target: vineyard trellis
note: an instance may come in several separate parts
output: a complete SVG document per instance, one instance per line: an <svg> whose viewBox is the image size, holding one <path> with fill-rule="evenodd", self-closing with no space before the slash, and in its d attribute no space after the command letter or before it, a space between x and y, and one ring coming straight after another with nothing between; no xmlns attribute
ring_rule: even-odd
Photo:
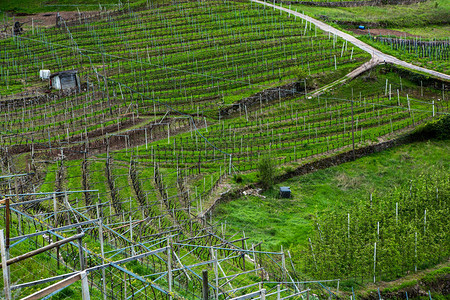
<svg viewBox="0 0 450 300"><path fill-rule="evenodd" d="M439 263L447 259L449 246L445 235L449 226L448 217L449 178L447 173L442 170L437 170L431 175L424 175L406 184L390 197L379 197L371 194L367 201L360 202L352 210L333 212L316 219L318 226L314 228L313 236L310 240L311 248L307 254L308 258L307 268L320 277L331 277L350 278L358 282L377 281L384 281L401 276L410 271L416 271ZM334 257L331 264L330 256ZM339 261L339 265L334 264Z"/></svg>
<svg viewBox="0 0 450 300"><path fill-rule="evenodd" d="M244 239L226 240L226 233L215 233L214 224L208 224L204 227L196 225L190 235L180 232L173 233L166 236L133 238L134 224L142 222L135 219L133 223L113 221L112 216L102 217L107 203L96 204L97 216L94 220L84 214L91 208L73 202L69 196L82 194L87 191L65 191L49 193L37 193L17 194L9 192L3 196L15 198L20 201L11 203L9 210L11 221L19 226L9 228L11 235L8 241L12 243L7 249L9 255L15 256L22 250L20 245L28 244L33 248L39 248L72 236L80 242L69 242L45 253L49 258L49 264L56 264L56 268L64 270L63 274L44 279L11 285L11 290L18 291L23 295L34 291L33 287L64 279L77 274L77 269L86 272L90 285L90 293L95 297L113 299L121 294L120 298L127 298L127 291L137 298L148 297L161 299L193 297L200 298L202 285L199 269L213 266L215 278L211 279L209 285L212 294L217 299L225 299L231 295L236 296L257 289L261 289L265 282L234 288L232 284L238 276L254 273L277 279L277 273L289 274L285 266L284 253L258 251L252 248L245 248ZM286 283L286 288L273 293L268 293L266 297L281 295L297 295L300 291L295 281ZM65 199L64 209L56 200L58 194L63 194ZM313 286L316 282L304 282ZM235 246L242 243L243 247ZM52 206L57 210L51 211ZM10 267L13 271L15 265ZM223 275L218 274L218 269Z"/></svg>
<svg viewBox="0 0 450 300"><path fill-rule="evenodd" d="M303 274L296 271L289 253L290 264L283 250L276 252L261 251L261 245L247 245L245 234L228 232L207 213L211 197L225 178L234 172L253 171L260 155L269 151L281 164L309 159L330 151L342 151L351 145L353 133L357 144L363 146L439 116L448 114L448 91L442 87L442 102L433 102L393 83L382 93L375 91L352 100L320 96L308 98L301 88L285 88L296 79L296 68L302 66L310 76L350 70L370 57L334 35L323 33L309 23L252 3L225 1L195 1L158 5L150 3L139 11L127 10L64 22L61 28L35 29L32 34L11 37L0 41L0 93L0 110L2 174L14 174L14 163L20 155L29 155L28 174L19 179L10 175L0 178L1 193L10 200L12 224L9 253L14 257L84 232L83 241L72 241L42 255L47 265L31 258L49 278L39 280L36 271L23 276L23 270L11 267L12 289L19 295L32 294L40 286L86 271L92 296L107 299L148 298L163 299L200 298L203 291L203 269L208 269L209 296L215 299L231 299L253 293L271 299L283 297L337 297L340 280L320 281L303 281ZM47 92L43 82L36 91L18 93L37 83L33 78L39 69L45 67L56 71L77 67L83 82L81 91ZM233 118L221 118L221 109L243 98L257 97L255 93L274 86L273 98L240 104ZM71 293L78 293L79 283L71 285Z"/></svg>

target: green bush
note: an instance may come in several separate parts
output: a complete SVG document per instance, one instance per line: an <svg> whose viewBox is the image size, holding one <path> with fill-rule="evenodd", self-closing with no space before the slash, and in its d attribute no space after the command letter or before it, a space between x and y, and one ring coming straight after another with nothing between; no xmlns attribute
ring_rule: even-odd
<svg viewBox="0 0 450 300"><path fill-rule="evenodd" d="M243 180L242 175L238 174L236 174L233 176L233 180L237 183L242 183Z"/></svg>
<svg viewBox="0 0 450 300"><path fill-rule="evenodd" d="M450 116L446 116L433 120L419 127L412 133L412 138L422 140L427 139L437 139L441 140L450 139Z"/></svg>
<svg viewBox="0 0 450 300"><path fill-rule="evenodd" d="M263 188L266 189L270 188L273 185L275 176L275 167L272 160L269 156L265 156L261 157L258 163L258 178Z"/></svg>

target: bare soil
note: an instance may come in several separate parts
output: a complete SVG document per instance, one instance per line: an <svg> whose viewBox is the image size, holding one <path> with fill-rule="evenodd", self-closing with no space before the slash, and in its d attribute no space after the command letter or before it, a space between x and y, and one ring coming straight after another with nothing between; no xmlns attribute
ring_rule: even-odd
<svg viewBox="0 0 450 300"><path fill-rule="evenodd" d="M57 12L45 12L41 13L26 15L20 14L15 16L15 20L21 23L25 23L25 27L31 27L32 21L33 20L34 25L37 26L47 27L51 27L56 25L56 20ZM87 17L91 15L97 14L99 12L89 11L81 11L80 14L76 11L60 11L59 13L62 18L67 21L72 19L79 18L81 13L81 17Z"/></svg>
<svg viewBox="0 0 450 300"><path fill-rule="evenodd" d="M387 35L401 37L406 37L404 36L411 37L418 37L418 36L408 33L400 31L382 28L372 28L374 29L370 29L370 34L375 35L381 35L385 36ZM351 29L346 29L358 35L367 35L369 32L369 30L363 30L355 28L349 28Z"/></svg>

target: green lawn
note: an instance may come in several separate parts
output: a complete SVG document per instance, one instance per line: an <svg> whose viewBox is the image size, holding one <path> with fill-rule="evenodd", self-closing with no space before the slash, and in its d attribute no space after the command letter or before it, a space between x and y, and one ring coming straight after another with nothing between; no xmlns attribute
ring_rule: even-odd
<svg viewBox="0 0 450 300"><path fill-rule="evenodd" d="M227 222L227 228L244 231L252 243L263 241L263 248L274 250L280 249L280 245L289 246L305 246L313 225L310 220L313 215L322 213L329 210L350 208L356 201L368 200L371 193L378 196L389 195L394 189L406 184L421 173L432 172L438 167L450 171L450 145L449 141L429 141L405 145L360 159L356 161L291 179L275 186L273 190L263 193L268 198L264 199L253 196L244 197L218 206L216 218ZM290 186L293 194L293 199L278 199L277 194L279 186Z"/></svg>

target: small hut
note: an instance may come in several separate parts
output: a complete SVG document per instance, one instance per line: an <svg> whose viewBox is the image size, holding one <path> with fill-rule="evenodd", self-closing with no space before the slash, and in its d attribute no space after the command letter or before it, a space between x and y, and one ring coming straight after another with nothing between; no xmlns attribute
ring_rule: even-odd
<svg viewBox="0 0 450 300"><path fill-rule="evenodd" d="M39 72L40 75L39 75L42 80L47 80L49 79L51 74L50 70L40 70L40 74Z"/></svg>
<svg viewBox="0 0 450 300"><path fill-rule="evenodd" d="M80 89L80 82L77 74L78 70L71 70L67 71L63 71L55 73L50 75L50 87L58 90L73 89L73 88Z"/></svg>
<svg viewBox="0 0 450 300"><path fill-rule="evenodd" d="M280 187L280 197L283 198L291 198L291 192L290 187Z"/></svg>

